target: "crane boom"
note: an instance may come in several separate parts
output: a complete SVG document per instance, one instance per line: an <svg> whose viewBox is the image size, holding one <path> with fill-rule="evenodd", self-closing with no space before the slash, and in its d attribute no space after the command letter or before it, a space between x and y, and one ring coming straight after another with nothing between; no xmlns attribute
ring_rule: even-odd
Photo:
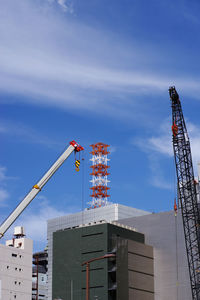
<svg viewBox="0 0 200 300"><path fill-rule="evenodd" d="M82 147L77 143L75 141L71 141L69 146L61 155L50 168L38 182L38 183L34 185L30 191L9 216L1 225L0 228L0 238L1 238L13 223L36 196L39 193L43 187L58 169L70 155L73 151L79 152L79 151L83 150L83 147Z"/></svg>
<svg viewBox="0 0 200 300"><path fill-rule="evenodd" d="M179 200L181 207L183 224L187 256L189 269L190 280L192 292L192 300L200 300L200 227L200 213L197 198L196 182L194 176L190 143L179 97L175 87L169 87L169 94L171 99L172 111L172 130L173 146L176 169Z"/></svg>

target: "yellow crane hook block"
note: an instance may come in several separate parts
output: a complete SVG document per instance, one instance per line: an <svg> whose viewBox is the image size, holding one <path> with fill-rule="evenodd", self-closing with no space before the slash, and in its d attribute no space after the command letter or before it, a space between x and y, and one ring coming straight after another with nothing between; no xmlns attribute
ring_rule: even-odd
<svg viewBox="0 0 200 300"><path fill-rule="evenodd" d="M76 160L75 163L75 164L76 169L74 170L79 171L80 164L80 160Z"/></svg>

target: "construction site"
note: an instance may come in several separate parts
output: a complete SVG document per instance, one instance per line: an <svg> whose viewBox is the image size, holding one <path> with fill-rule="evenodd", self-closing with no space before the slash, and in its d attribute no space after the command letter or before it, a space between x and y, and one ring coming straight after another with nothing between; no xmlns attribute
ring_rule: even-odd
<svg viewBox="0 0 200 300"><path fill-rule="evenodd" d="M173 210L155 213L109 201L109 197L112 192L110 181L111 154L109 150L110 145L100 142L91 145L90 158L90 170L86 170L90 175L90 200L86 208L81 211L47 220L47 247L33 254L33 241L28 238L29 234L23 224L15 228L13 237L4 244L0 244L0 300L7 300L161 300L200 300L200 161L197 166L193 166L189 135L182 108L182 101L173 85L169 90L169 95L172 112L171 125L171 131L174 165L176 173L176 196L173 200ZM38 182L34 184L30 191L7 218L0 224L0 239L5 234L59 168L74 151L75 155L75 172L82 168L82 154L85 145L80 145L75 141L71 141L67 148ZM198 175L194 176L194 170L198 166Z"/></svg>

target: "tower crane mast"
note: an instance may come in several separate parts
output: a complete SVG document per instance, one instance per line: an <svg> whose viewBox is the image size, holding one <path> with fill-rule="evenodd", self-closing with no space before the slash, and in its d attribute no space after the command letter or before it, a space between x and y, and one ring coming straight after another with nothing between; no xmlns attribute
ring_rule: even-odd
<svg viewBox="0 0 200 300"><path fill-rule="evenodd" d="M74 141L71 141L69 146L54 163L50 168L43 176L31 189L25 197L13 211L5 220L0 226L0 239L2 238L4 234L19 216L23 211L30 203L36 196L41 190L43 187L58 169L70 155L73 151L78 152L84 149L84 148Z"/></svg>
<svg viewBox="0 0 200 300"><path fill-rule="evenodd" d="M174 86L169 88L169 93L171 101L172 111L172 136L174 155L176 168L178 192L179 201L181 208L184 232L190 279L193 300L200 300L200 229L200 210L197 198L197 191L196 182L194 176L190 143L180 101L179 96Z"/></svg>

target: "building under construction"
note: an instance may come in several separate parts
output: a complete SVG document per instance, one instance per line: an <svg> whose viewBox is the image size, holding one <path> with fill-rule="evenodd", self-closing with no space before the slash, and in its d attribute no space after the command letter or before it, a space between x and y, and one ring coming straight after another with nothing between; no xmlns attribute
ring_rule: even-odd
<svg viewBox="0 0 200 300"><path fill-rule="evenodd" d="M104 255L111 252L116 254L116 257L121 257L122 261L126 258L127 253L122 259L119 243L116 247L107 248L103 247L110 238L104 233L92 235L95 244L92 249L93 242L90 243L89 236L83 232L86 230L95 232L101 223L105 226L111 226L113 220L117 227L115 230L116 237L124 241L124 246L130 240L152 247L153 272L149 273L142 268L144 261L140 260L140 257L148 257L140 247L139 253L135 253L135 263L141 265L140 273L141 277L133 277L132 287L125 285L127 290L122 293L131 295L131 291L137 291L137 295L133 294L135 298L127 297L122 299L150 300L150 299L159 300L177 299L182 300L192 300L188 267L185 247L181 213L179 212L176 217L174 211L153 214L137 210L133 208L114 204L76 214L53 219L48 221L48 226L49 242L49 255L51 252L51 259L49 256L49 276L48 299L67 299L71 293L75 296L78 291L83 293L81 299L85 299L85 293L86 281L85 270L81 268L81 264L88 260ZM126 281L129 268L127 264L122 271L117 267L116 276L115 295L120 295L119 285L118 279ZM91 281L93 290L97 297L92 299L121 299L123 298L109 298L108 293L109 287L107 284L107 296L102 298L102 293L98 294L98 288L99 280L95 283ZM106 262L96 261L95 268L103 268L102 274L108 272ZM148 274L151 278L151 290L142 275ZM58 295L58 287L63 290L65 285L66 294ZM82 215L86 221L84 226L77 226L82 219ZM128 237L121 233L121 229L126 231L130 231ZM134 239L136 233L140 236L142 236L142 240ZM70 269L75 271L76 275L69 272L68 265L70 263ZM71 264L77 254L77 262L72 266ZM119 217L116 222L115 215L115 210ZM75 280L79 281L77 290ZM63 260L63 267L59 266ZM73 288L69 283L73 281ZM79 236L80 242L77 241L77 236ZM64 282L67 277L68 283ZM121 277L117 276L119 271ZM98 244L102 246L98 248ZM80 272L78 276L76 272ZM70 220L72 225L69 225ZM145 264L148 267L147 261Z"/></svg>
<svg viewBox="0 0 200 300"><path fill-rule="evenodd" d="M93 209L85 210L81 212L49 220L48 221L47 231L48 231L47 237L48 239L48 300L52 300L52 293L53 279L52 281L53 273L53 265L55 256L53 251L54 241L54 233L63 229L65 234L69 231L65 229L77 228L81 225L86 224L91 225L95 222L108 222L117 221L121 219L128 218L134 216L141 216L148 215L149 212L126 206L118 204L112 204L110 205L104 206ZM61 255L63 259L65 258ZM95 237L98 238L98 235Z"/></svg>
<svg viewBox="0 0 200 300"><path fill-rule="evenodd" d="M46 249L43 251L34 253L33 255L33 259L32 278L32 300L47 300L47 278L48 260L48 256L47 249Z"/></svg>
<svg viewBox="0 0 200 300"><path fill-rule="evenodd" d="M185 245L185 230L181 208L184 203L179 203L180 210L175 203L174 211L154 214L129 207L122 206L117 204L109 205L107 198L108 168L107 163L108 145L98 143L92 146L92 184L92 201L89 209L77 214L58 218L48 221L49 265L49 278L48 299L97 299L158 300L176 299L181 300L194 300L194 293L198 292L198 286L191 288L191 273L188 267L188 249ZM195 185L194 193L197 201L199 185L199 178L192 181ZM176 128L172 127L173 135L178 133ZM184 147L181 136L179 147ZM190 192L187 182L187 197ZM89 274L85 265L91 270ZM108 257L109 253L115 256ZM114 226L112 221L117 221ZM184 201L184 193L182 199L178 199ZM108 228L114 228L113 232ZM176 144L176 135L174 140Z"/></svg>

